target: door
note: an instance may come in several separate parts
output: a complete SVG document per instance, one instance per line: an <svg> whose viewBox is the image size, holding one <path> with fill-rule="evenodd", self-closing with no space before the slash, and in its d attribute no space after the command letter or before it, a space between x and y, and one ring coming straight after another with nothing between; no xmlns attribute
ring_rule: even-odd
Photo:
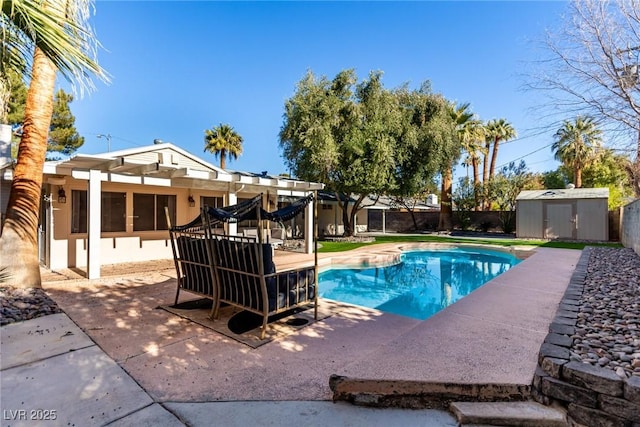
<svg viewBox="0 0 640 427"><path fill-rule="evenodd" d="M50 197L48 187L44 187L42 193L40 208L38 230L38 252L40 265L48 266L49 252L49 245L48 226L50 218Z"/></svg>
<svg viewBox="0 0 640 427"><path fill-rule="evenodd" d="M574 210L573 204L549 203L545 205L545 216L544 220L545 226L544 238L553 239L576 239L576 232Z"/></svg>

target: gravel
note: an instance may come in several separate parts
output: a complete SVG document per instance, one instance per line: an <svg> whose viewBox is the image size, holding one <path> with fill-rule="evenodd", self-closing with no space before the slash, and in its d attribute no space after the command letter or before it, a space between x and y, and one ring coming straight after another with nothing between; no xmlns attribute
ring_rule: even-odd
<svg viewBox="0 0 640 427"><path fill-rule="evenodd" d="M620 377L640 376L640 257L630 249L596 247L592 249L587 269L584 290L580 300L580 308L576 325L576 333L572 337L571 359L612 370Z"/></svg>
<svg viewBox="0 0 640 427"><path fill-rule="evenodd" d="M0 292L1 308L0 325L4 325L16 322L32 319L43 316L63 312L56 303L41 289L34 288L20 289L9 287L0 287Z"/></svg>

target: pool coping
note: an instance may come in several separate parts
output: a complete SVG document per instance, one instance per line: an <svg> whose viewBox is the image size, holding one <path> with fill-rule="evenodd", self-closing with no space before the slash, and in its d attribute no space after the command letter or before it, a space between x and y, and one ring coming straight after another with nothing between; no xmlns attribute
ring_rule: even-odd
<svg viewBox="0 0 640 427"><path fill-rule="evenodd" d="M381 353L376 354L377 359L391 359L399 365L410 364L415 371L384 369L384 374L380 375L381 368L367 370L367 364L371 369L376 364L372 361L359 361L343 371L332 376L330 383L334 401L344 401L367 406L424 408L444 408L453 400L478 401L513 401L530 399L538 353L561 298L565 291L580 251L561 249L539 248L534 251L527 253L529 260L518 264L462 299L422 322L417 326L397 339ZM439 342L441 357L435 352L435 359L423 358L436 365L420 370L421 365L415 362L416 356L411 352L420 352L420 346L408 344L418 342L428 345L429 339L447 335L427 332L434 328L447 328L454 333L456 321L468 327L476 321L478 329L472 332L486 337L506 341L507 349L522 357L509 357L507 353L483 351L481 341L476 339L470 346L463 343L457 349L446 342ZM457 304L468 299L480 299L473 295L490 284L488 294L494 293L495 299L505 301L499 293L509 288L517 295L539 294L533 303L541 305L527 314L508 308L508 299L502 307L513 319L520 318L520 325L515 319L510 326L506 316L499 321L480 310L471 315L458 308ZM450 380L437 380L444 377L439 370L451 369L451 364L445 360L449 351L453 358L456 351L476 353L480 358L487 357L480 366L496 369L495 361L503 361L498 366L510 371L510 375L492 377L488 371L477 375L452 375ZM514 277L504 278L510 271L512 276L522 273L526 275L530 283L535 283L548 277L557 276L553 286L543 290L529 289ZM539 310L544 318L527 334L522 335L526 315ZM463 332L458 335L462 339L474 340ZM391 350L392 345L398 345L396 351ZM491 296L479 300L491 301ZM467 369L464 365L459 365L461 370ZM425 350L425 355L434 353ZM504 366L506 361L513 366ZM466 306L473 305L467 301Z"/></svg>
<svg viewBox="0 0 640 427"><path fill-rule="evenodd" d="M324 253L324 257L318 261L318 265L321 272L332 268L364 268L383 267L396 264L400 262L400 258L403 252L446 248L474 248L486 250L487 249L511 254L522 260L526 259L535 252L536 248L529 246L517 246L507 247L496 245L465 243L408 242L410 243L391 243L379 244L375 249L371 247L362 247L349 252L347 255L337 255L334 253ZM360 254L356 252L365 252Z"/></svg>

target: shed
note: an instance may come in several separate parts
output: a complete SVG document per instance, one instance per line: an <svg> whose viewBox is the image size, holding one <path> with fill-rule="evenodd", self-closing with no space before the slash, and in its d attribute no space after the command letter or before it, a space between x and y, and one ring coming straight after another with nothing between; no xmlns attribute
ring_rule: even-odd
<svg viewBox="0 0 640 427"><path fill-rule="evenodd" d="M516 237L527 238L586 240L607 241L609 236L608 229L608 206L609 188L573 188L567 189L529 190L520 192L516 199Z"/></svg>

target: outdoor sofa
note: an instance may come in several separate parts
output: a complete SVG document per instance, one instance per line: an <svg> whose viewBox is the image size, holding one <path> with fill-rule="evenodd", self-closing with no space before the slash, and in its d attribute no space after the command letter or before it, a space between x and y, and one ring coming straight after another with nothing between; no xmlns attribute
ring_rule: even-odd
<svg viewBox="0 0 640 427"><path fill-rule="evenodd" d="M277 213L264 213L258 198L240 205L214 210L204 207L200 216L184 226L170 226L169 230L177 274L177 288L175 304L177 304L180 291L185 290L213 300L211 318L219 318L221 304L229 305L263 316L260 338L264 338L269 317L276 314L302 306L314 304L314 317L317 317L317 264L310 267L277 271L273 259L273 244L263 243L259 232L257 237L250 237L220 234L220 228L215 228L226 215L235 220L245 218L253 209L259 221L262 213L277 218ZM285 214L290 217L295 211L290 207Z"/></svg>

